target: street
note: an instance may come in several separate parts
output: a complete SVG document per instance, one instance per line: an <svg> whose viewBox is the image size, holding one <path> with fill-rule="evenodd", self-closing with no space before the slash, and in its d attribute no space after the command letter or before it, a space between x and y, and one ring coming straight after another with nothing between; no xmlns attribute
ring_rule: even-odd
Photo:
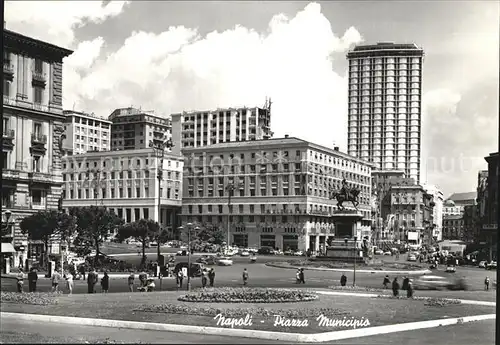
<svg viewBox="0 0 500 345"><path fill-rule="evenodd" d="M242 282L241 275L245 267L249 273L249 285L257 287L296 287L295 280L295 270L269 267L263 263L269 260L277 260L268 258L259 257L259 263L251 264L244 258L237 258L233 266L215 266L216 275L215 280L215 286L240 286ZM488 276L493 279L497 271L487 271L483 269L467 267L458 267L456 273L445 273L443 267L436 271L433 271L432 275L460 277L465 276L471 290L483 291L483 279ZM341 272L318 271L306 270L304 287L313 288L324 288L334 285L340 285ZM364 273L356 272L356 285L375 288L381 288L385 273ZM128 292L127 278L111 278L109 292ZM173 278L163 278L161 286L161 290L176 290L176 283ZM15 279L2 279L2 291L16 291ZM37 287L38 291L50 291L51 287L50 279L40 278ZM87 286L85 281L75 281L74 294L87 293ZM192 288L201 287L201 278L192 278ZM353 272L346 272L348 286L353 284ZM155 284L158 291L160 284L158 279ZM447 291L440 291L441 295L446 296ZM25 283L24 289L28 292L28 287ZM100 291L100 285L97 283L97 291ZM136 286L139 281L136 273ZM185 278L184 286L188 283ZM390 279L395 277L389 274ZM496 294L492 289L491 294ZM185 256L180 260L186 260ZM123 258L128 261L127 257Z"/></svg>

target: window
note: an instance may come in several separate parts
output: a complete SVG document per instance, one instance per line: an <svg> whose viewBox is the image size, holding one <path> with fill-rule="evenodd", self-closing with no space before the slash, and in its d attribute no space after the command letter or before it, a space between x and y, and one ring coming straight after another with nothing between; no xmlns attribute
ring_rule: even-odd
<svg viewBox="0 0 500 345"><path fill-rule="evenodd" d="M3 84L3 95L9 97L10 95L10 81L4 79Z"/></svg>
<svg viewBox="0 0 500 345"><path fill-rule="evenodd" d="M39 59L35 59L35 69L34 67L35 72L39 73L43 73L43 61Z"/></svg>
<svg viewBox="0 0 500 345"><path fill-rule="evenodd" d="M33 205L41 205L42 201L42 190L32 190L32 201Z"/></svg>
<svg viewBox="0 0 500 345"><path fill-rule="evenodd" d="M41 168L41 164L40 157L38 156L34 156L33 159L33 166L32 168L33 172L40 172Z"/></svg>
<svg viewBox="0 0 500 345"><path fill-rule="evenodd" d="M34 88L34 103L38 103L38 104L42 103L43 88L36 86Z"/></svg>
<svg viewBox="0 0 500 345"><path fill-rule="evenodd" d="M136 188L136 197L139 198L141 197L140 192L140 188Z"/></svg>
<svg viewBox="0 0 500 345"><path fill-rule="evenodd" d="M9 168L8 159L8 152L2 152L2 167L3 169L7 169Z"/></svg>
<svg viewBox="0 0 500 345"><path fill-rule="evenodd" d="M42 124L40 123L34 123L33 126L33 133L36 138L40 138L40 137L42 133Z"/></svg>

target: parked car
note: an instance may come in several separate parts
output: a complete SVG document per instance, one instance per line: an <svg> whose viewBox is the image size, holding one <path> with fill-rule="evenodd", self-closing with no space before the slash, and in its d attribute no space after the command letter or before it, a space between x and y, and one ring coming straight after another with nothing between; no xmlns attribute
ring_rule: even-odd
<svg viewBox="0 0 500 345"><path fill-rule="evenodd" d="M176 255L179 256L186 256L190 253L185 249L183 250L177 251Z"/></svg>
<svg viewBox="0 0 500 345"><path fill-rule="evenodd" d="M188 274L192 277L196 277L201 276L204 266L203 264L199 263L191 263L191 268L188 272ZM176 274L181 270L184 268L188 268L188 264L187 262L183 262L177 264L174 269L174 274Z"/></svg>
<svg viewBox="0 0 500 345"><path fill-rule="evenodd" d="M221 266L229 266L233 265L233 260L229 257L221 257L217 262L218 265Z"/></svg>
<svg viewBox="0 0 500 345"><path fill-rule="evenodd" d="M415 262L417 261L417 257L415 255L411 254L407 256L409 257L408 258L407 260L411 262Z"/></svg>
<svg viewBox="0 0 500 345"><path fill-rule="evenodd" d="M293 255L296 256L303 256L305 255L302 251L298 250L296 251L295 251Z"/></svg>
<svg viewBox="0 0 500 345"><path fill-rule="evenodd" d="M245 257L246 257L250 256L250 252L248 250L244 250L240 252L240 256Z"/></svg>
<svg viewBox="0 0 500 345"><path fill-rule="evenodd" d="M262 247L258 250L258 254L263 255L273 255L275 254L275 250L273 248L269 247Z"/></svg>
<svg viewBox="0 0 500 345"><path fill-rule="evenodd" d="M485 268L489 270L493 269L497 269L497 262L495 261L490 262L489 264L487 264Z"/></svg>
<svg viewBox="0 0 500 345"><path fill-rule="evenodd" d="M451 265L448 265L446 268L446 272L449 273L455 273L456 271L456 267Z"/></svg>
<svg viewBox="0 0 500 345"><path fill-rule="evenodd" d="M479 268L486 268L487 262L485 261L480 261L478 265Z"/></svg>
<svg viewBox="0 0 500 345"><path fill-rule="evenodd" d="M391 251L386 251L382 254L385 255L389 255L390 256L391 255Z"/></svg>
<svg viewBox="0 0 500 345"><path fill-rule="evenodd" d="M290 256L294 255L294 251L290 249L289 249L285 251L284 250L284 255L289 256Z"/></svg>
<svg viewBox="0 0 500 345"><path fill-rule="evenodd" d="M380 249L378 249L374 251L374 254L377 255L384 255L384 251Z"/></svg>

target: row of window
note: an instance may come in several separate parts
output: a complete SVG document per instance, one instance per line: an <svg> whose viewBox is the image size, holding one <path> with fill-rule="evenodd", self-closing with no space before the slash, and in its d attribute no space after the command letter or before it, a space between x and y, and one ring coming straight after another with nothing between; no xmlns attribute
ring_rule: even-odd
<svg viewBox="0 0 500 345"><path fill-rule="evenodd" d="M131 188L109 188L110 194L107 193L108 189L106 188L101 188L100 191L98 189L94 189L93 192L89 189L80 189L76 190L70 189L64 189L63 193L65 199L102 199L129 198L148 198L155 197L154 192L150 194L150 190L148 187L144 187L144 193L141 193L141 188L136 188L135 191ZM174 189L172 193L172 188L166 188L166 193L165 195L162 187L159 194L168 199L179 199L179 189Z"/></svg>
<svg viewBox="0 0 500 345"><path fill-rule="evenodd" d="M125 164L125 160L120 158L114 159L102 159L99 165L97 161L93 161L93 168L102 169L108 167L118 167L118 161L120 166L123 170ZM134 169L145 168L149 168L150 160L149 158L134 159L136 160L128 159L127 162L127 166L128 170ZM167 163L167 167L171 167L174 165L172 161L166 159ZM69 163L70 169L75 169L75 163ZM180 167L180 162L175 160L175 167L178 168ZM63 164L63 169L67 169L69 164L65 162ZM79 169L82 168L83 162L78 162L77 165ZM85 166L87 169L90 168L90 162L85 162ZM111 162L110 166L106 165L109 160ZM135 166L132 164L135 163Z"/></svg>
<svg viewBox="0 0 500 345"><path fill-rule="evenodd" d="M63 173L63 181L78 181L95 180L99 180L103 181L108 179L108 178L112 180L117 179L121 180L125 178L125 177L130 180L134 178L137 179L144 178L146 179L152 177L150 171L146 170L142 171L135 171L135 172L128 170L129 171L111 172L103 172L98 174L89 172L79 173L69 174L71 173ZM180 172L176 171L167 171L167 180L180 180Z"/></svg>

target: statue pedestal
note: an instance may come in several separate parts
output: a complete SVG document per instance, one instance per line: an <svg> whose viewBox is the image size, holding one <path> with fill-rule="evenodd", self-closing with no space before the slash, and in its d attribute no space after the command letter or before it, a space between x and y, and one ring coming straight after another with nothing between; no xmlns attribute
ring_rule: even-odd
<svg viewBox="0 0 500 345"><path fill-rule="evenodd" d="M338 211L332 215L335 225L335 236L326 250L326 258L332 260L336 260L348 262L354 261L354 259L359 260L363 260L362 246L363 240L361 230L361 220L364 216L358 212Z"/></svg>

